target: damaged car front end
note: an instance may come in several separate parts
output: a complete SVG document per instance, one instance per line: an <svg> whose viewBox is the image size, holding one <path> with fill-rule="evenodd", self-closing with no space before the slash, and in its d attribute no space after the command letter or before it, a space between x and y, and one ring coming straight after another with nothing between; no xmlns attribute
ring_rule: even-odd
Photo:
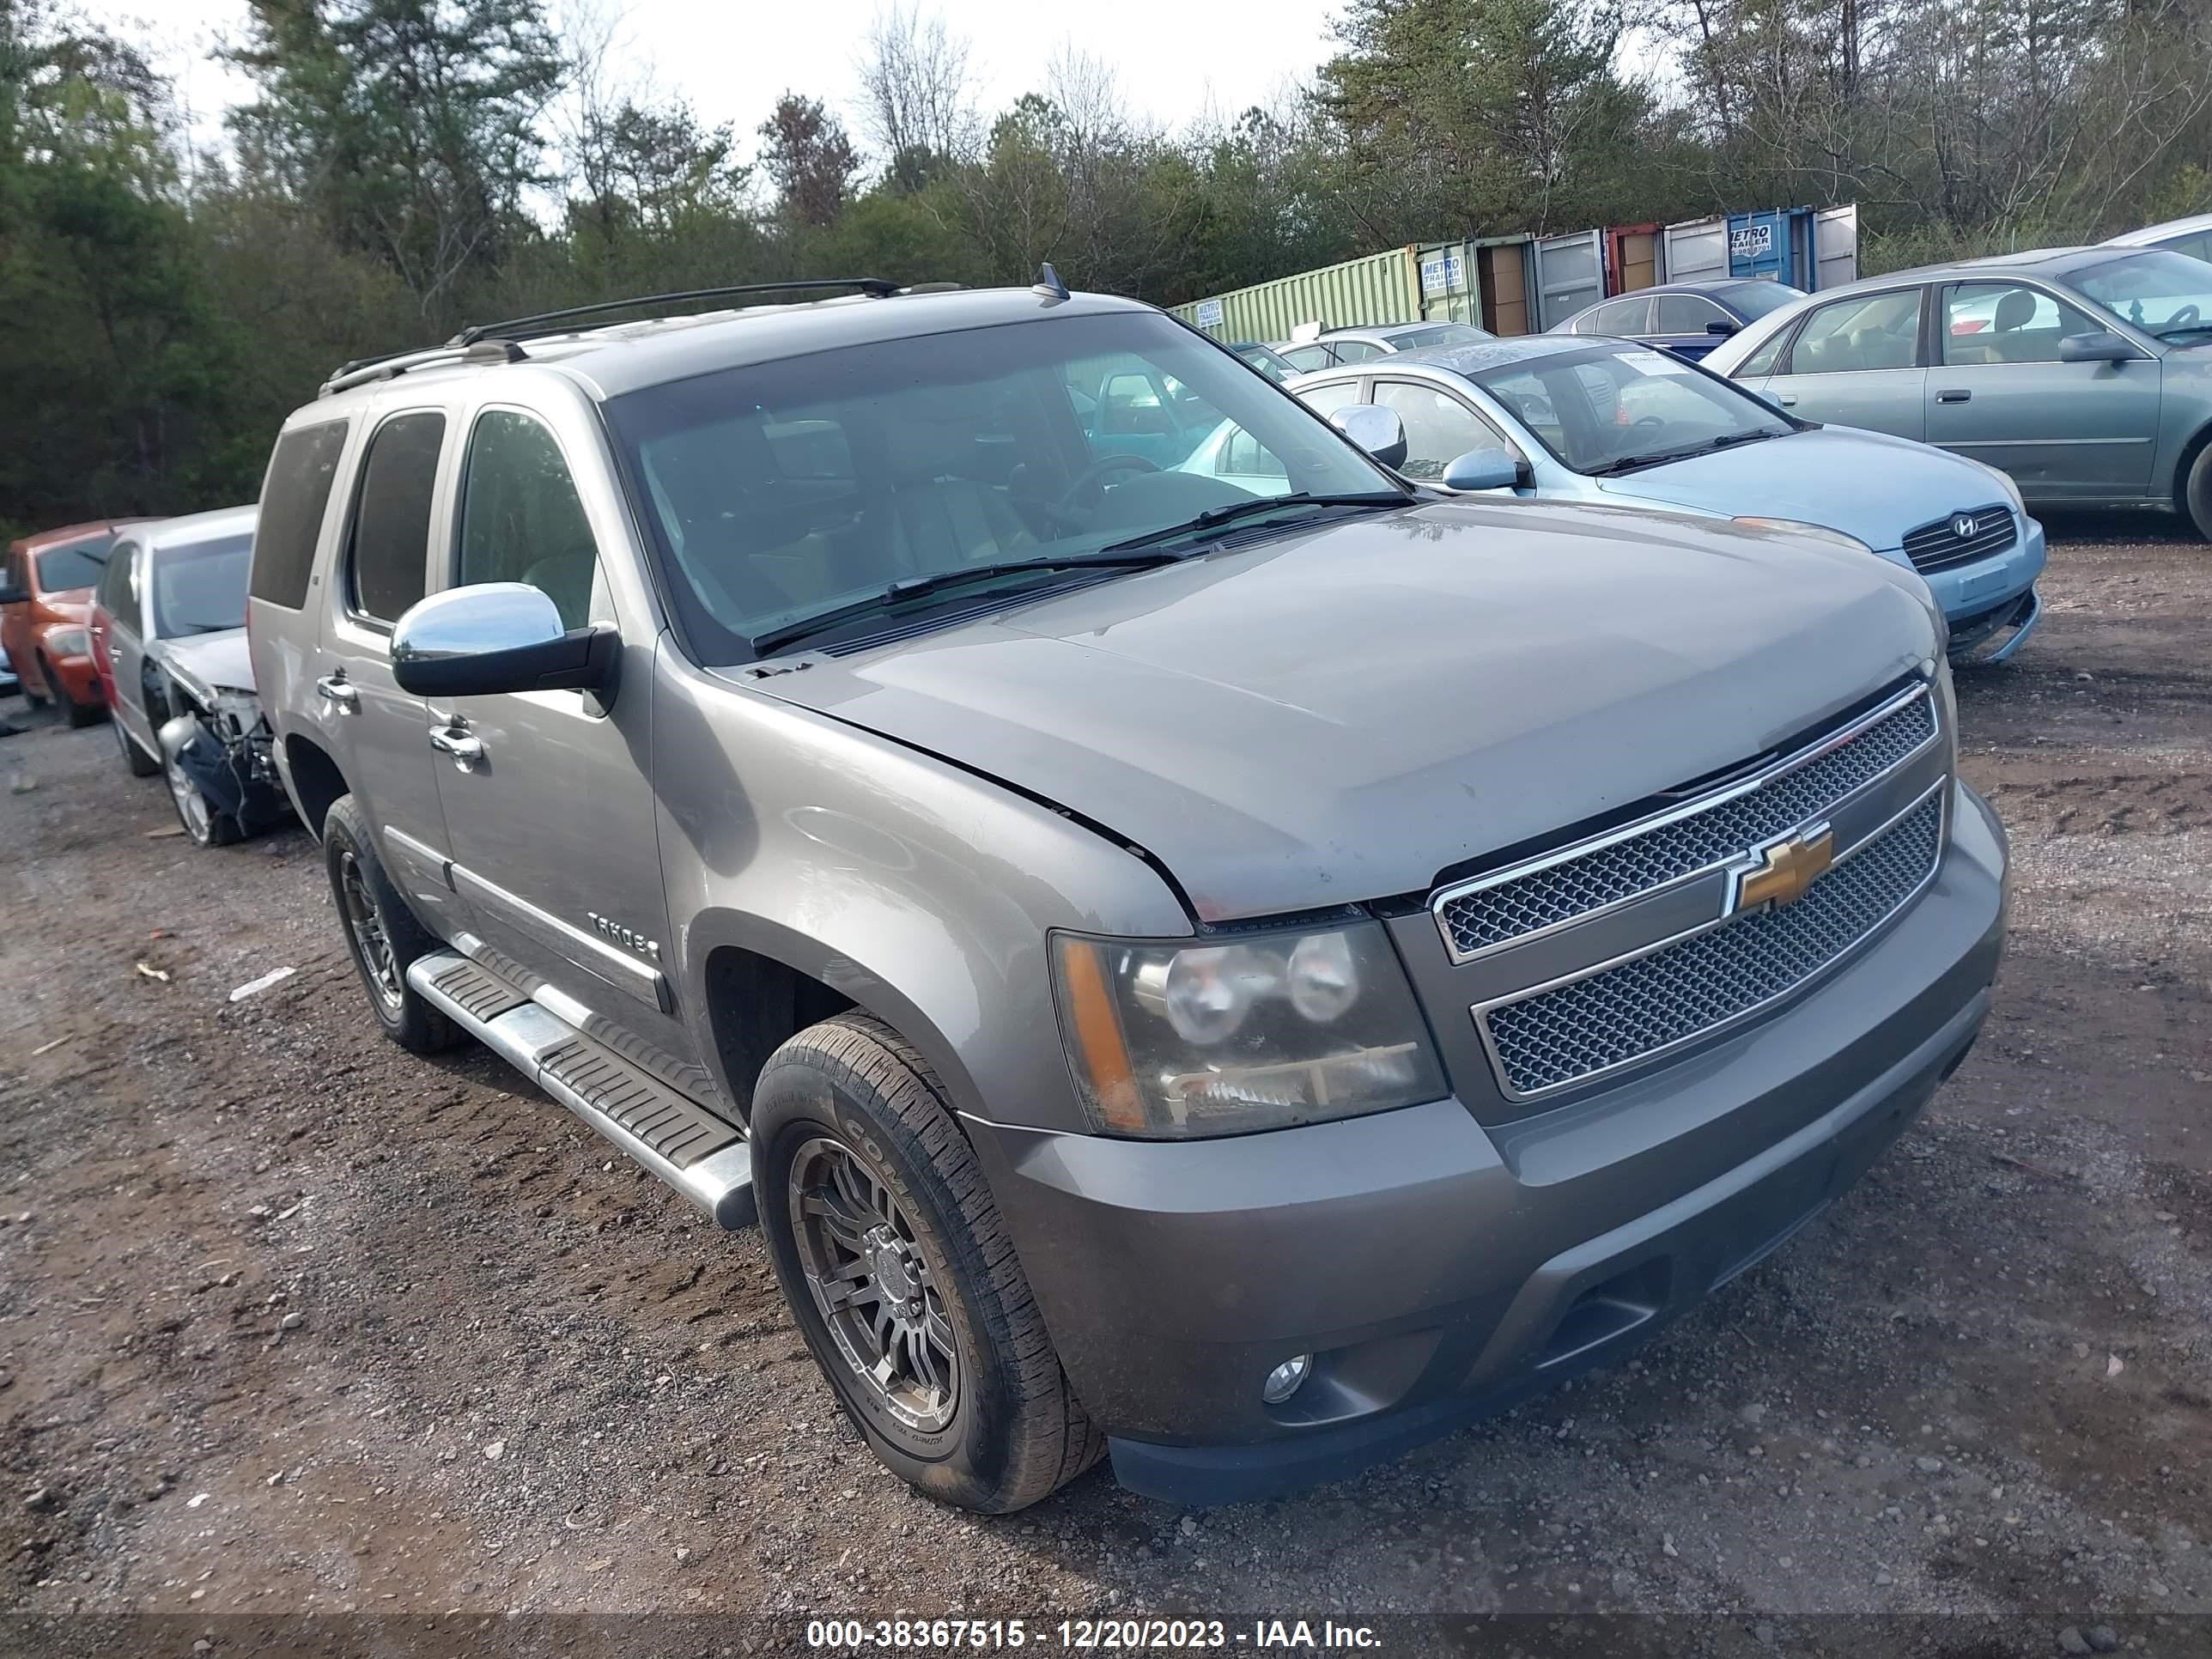
<svg viewBox="0 0 2212 1659"><path fill-rule="evenodd" d="M168 686L168 714L157 730L161 768L185 830L198 846L222 846L262 832L281 823L290 811L273 762L271 733L256 690L243 629L155 643L149 655Z"/></svg>

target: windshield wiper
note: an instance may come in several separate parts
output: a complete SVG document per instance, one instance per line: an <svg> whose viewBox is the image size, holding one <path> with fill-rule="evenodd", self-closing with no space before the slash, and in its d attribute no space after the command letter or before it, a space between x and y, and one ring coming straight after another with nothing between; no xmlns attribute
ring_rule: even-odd
<svg viewBox="0 0 2212 1659"><path fill-rule="evenodd" d="M1187 520L1107 545L1102 551L1108 554L1133 551L1184 538L1202 536L1249 517L1281 507L1385 507L1408 505L1414 498L1401 493L1372 491L1344 493L1296 492L1278 496L1252 499L1205 509Z"/></svg>
<svg viewBox="0 0 2212 1659"><path fill-rule="evenodd" d="M1123 553L1111 548L1092 554L997 562L950 569L891 582L874 594L798 619L757 636L751 641L756 655L764 657L787 644L842 623L907 602L1004 576L1029 573L1054 573L1089 568L1137 568L1176 562L1181 556L1167 553Z"/></svg>
<svg viewBox="0 0 2212 1659"><path fill-rule="evenodd" d="M1758 430L1723 434L1709 441L1684 449L1619 458L1591 471L1587 476L1602 477L1713 453L1745 443L1779 437L1787 434Z"/></svg>

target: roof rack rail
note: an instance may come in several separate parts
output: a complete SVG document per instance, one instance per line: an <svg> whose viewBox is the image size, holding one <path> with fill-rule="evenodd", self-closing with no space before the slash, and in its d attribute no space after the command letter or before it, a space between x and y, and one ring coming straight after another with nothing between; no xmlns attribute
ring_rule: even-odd
<svg viewBox="0 0 2212 1659"><path fill-rule="evenodd" d="M510 339L549 332L565 331L561 325L573 319L603 315L611 312L759 293L854 289L873 297L887 297L900 292L900 284L880 278L854 277L796 280L715 287L615 300L547 312L506 320L464 327L449 343L465 347L489 338Z"/></svg>
<svg viewBox="0 0 2212 1659"><path fill-rule="evenodd" d="M526 355L519 345L502 341L416 349L349 361L335 370L317 390L320 398L371 381L395 377L415 368L442 363L466 362L511 362L522 360Z"/></svg>

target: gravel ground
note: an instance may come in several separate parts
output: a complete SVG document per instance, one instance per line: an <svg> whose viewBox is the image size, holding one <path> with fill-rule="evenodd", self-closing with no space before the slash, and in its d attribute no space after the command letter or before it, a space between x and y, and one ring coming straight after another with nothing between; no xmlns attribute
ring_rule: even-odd
<svg viewBox="0 0 2212 1659"><path fill-rule="evenodd" d="M343 954L314 845L296 830L216 853L179 840L161 784L125 776L108 732L34 726L0 744L0 1645L24 1650L279 1651L312 1629L334 1650L477 1650L527 1628L567 1651L795 1649L809 1616L1029 1616L1184 1613L1229 1618L1231 1646L1256 1616L1431 1615L1382 1626L1389 1650L2051 1652L2212 1649L2212 556L2155 520L2056 525L2045 628L2014 666L1961 676L1966 774L1996 801L2014 838L2014 939L1990 1030L1924 1120L1848 1199L1632 1362L1345 1484L1266 1506L1190 1514L1124 1493L1101 1471L1024 1516L991 1522L936 1509L884 1474L841 1419L781 1305L757 1236L722 1237L483 1052L417 1061L378 1037ZM696 1615L683 1621L532 1622L575 1613ZM293 976L235 1004L230 989L284 965Z"/></svg>

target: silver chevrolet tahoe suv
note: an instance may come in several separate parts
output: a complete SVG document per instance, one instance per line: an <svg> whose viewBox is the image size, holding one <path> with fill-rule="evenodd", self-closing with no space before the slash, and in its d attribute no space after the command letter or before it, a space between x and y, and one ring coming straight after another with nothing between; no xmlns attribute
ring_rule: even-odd
<svg viewBox="0 0 2212 1659"><path fill-rule="evenodd" d="M322 843L346 939L379 1021L417 1053L474 1036L725 1227L758 1222L794 1318L845 1409L890 1468L933 1497L984 1511L1030 1504L1107 1453L1126 1486L1180 1502L1239 1501L1338 1476L1626 1350L1772 1249L1854 1182L1962 1060L1989 1007L2005 918L2003 834L1958 775L1942 620L1911 572L1809 538L1634 510L1431 495L1390 472L1397 417L1370 405L1320 418L1216 344L1146 305L1066 291L1049 275L1030 290L851 289L642 322L568 313L469 331L448 347L347 368L284 424L267 474L252 571L251 647L287 789ZM1237 483L1176 469L1224 421L1235 428Z"/></svg>

